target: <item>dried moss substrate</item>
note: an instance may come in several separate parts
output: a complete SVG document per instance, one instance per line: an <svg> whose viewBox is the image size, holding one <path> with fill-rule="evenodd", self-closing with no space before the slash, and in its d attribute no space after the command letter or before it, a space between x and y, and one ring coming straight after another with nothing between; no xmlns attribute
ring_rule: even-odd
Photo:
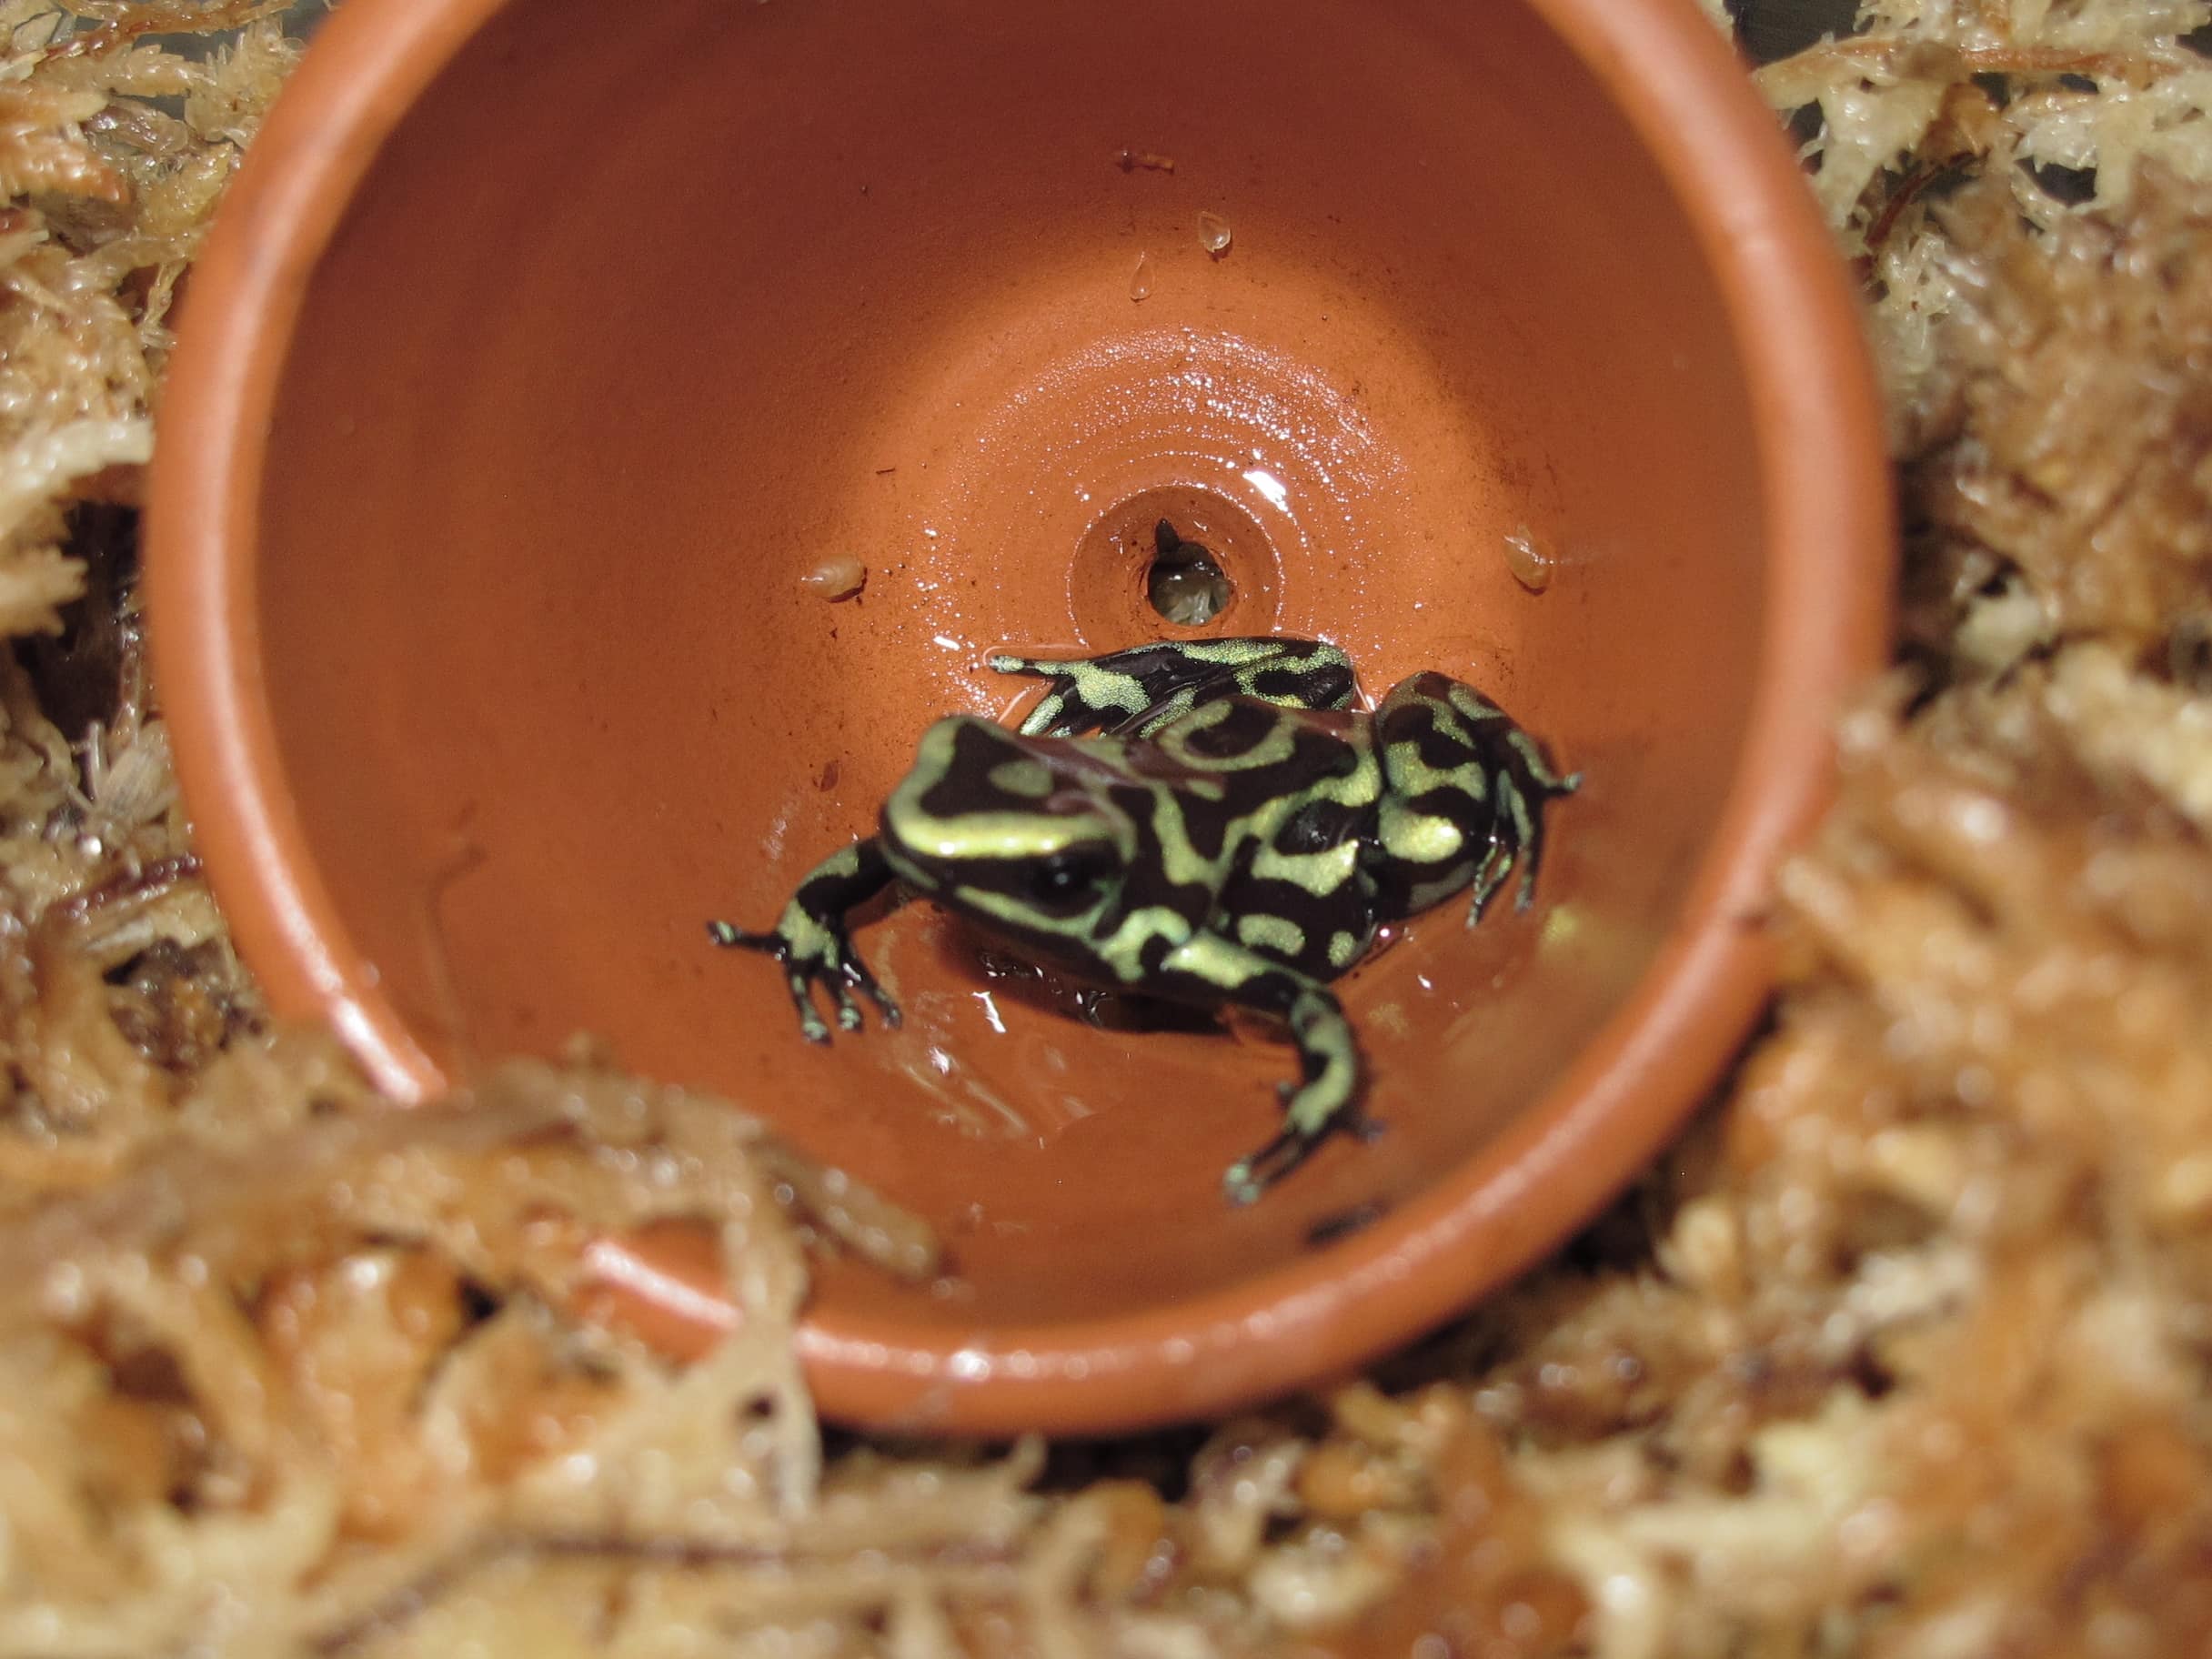
<svg viewBox="0 0 2212 1659"><path fill-rule="evenodd" d="M1793 963L1771 1027L1674 1156L1558 1262L1362 1385L1195 1437L1008 1450L822 1441L789 1356L809 1240L831 1233L912 1267L922 1247L888 1212L805 1212L808 1175L740 1115L591 1063L495 1070L452 1112L390 1115L322 1038L270 1029L197 877L136 637L133 502L156 428L168 302L223 184L295 52L266 5L14 3L0 88L0 1653L768 1653L1534 1655L2167 1655L2203 1650L2212 1621L2212 67L2179 38L2207 21L2198 0L1872 0L1862 33L1763 72L1768 95L1817 137L1815 187L1866 277L1905 479L1908 580L1901 665L1845 726L1843 799L1777 896ZM745 1324L711 1359L678 1370L589 1319L588 1240L675 1215L715 1217ZM175 53L154 36L225 30L212 56Z"/></svg>

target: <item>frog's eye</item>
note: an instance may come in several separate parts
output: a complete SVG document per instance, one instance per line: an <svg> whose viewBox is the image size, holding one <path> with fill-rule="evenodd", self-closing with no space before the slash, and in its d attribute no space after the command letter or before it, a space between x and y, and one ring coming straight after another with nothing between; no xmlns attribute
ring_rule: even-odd
<svg viewBox="0 0 2212 1659"><path fill-rule="evenodd" d="M1057 851L1036 860L1029 870L1030 897L1041 905L1059 908L1088 895L1111 867L1111 857L1104 850L1094 847L1076 847Z"/></svg>

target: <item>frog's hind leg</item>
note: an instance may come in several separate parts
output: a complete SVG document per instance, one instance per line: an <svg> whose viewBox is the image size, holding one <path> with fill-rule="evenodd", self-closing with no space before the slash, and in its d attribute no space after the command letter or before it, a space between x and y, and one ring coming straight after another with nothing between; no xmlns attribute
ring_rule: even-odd
<svg viewBox="0 0 2212 1659"><path fill-rule="evenodd" d="M1473 889L1467 924L1477 922L1510 873L1520 872L1515 909L1529 909L1543 855L1546 804L1578 789L1581 776L1558 773L1537 740L1482 692L1442 674L1429 671L1394 686L1376 712L1374 732L1386 789L1377 821L1382 858L1377 875L1383 915L1400 918L1431 907L1463 888Z"/></svg>
<svg viewBox="0 0 2212 1659"><path fill-rule="evenodd" d="M1248 1204L1303 1161L1330 1132L1358 1124L1355 1104L1362 1072L1353 1031L1336 996L1324 985L1217 934L1201 933L1168 952L1159 969L1162 980L1182 980L1211 1000L1224 1001L1279 1017L1288 1027L1300 1056L1302 1078L1279 1088L1283 1113L1278 1132L1223 1173L1223 1191L1233 1203Z"/></svg>
<svg viewBox="0 0 2212 1659"><path fill-rule="evenodd" d="M1294 998L1286 1018L1301 1058L1302 1075L1299 1083L1279 1085L1283 1116L1278 1132L1223 1172L1223 1191L1234 1204L1255 1202L1269 1187L1299 1166L1331 1131L1342 1128L1357 1130L1361 1121L1354 1103L1361 1074L1352 1030L1333 993L1320 986L1310 986Z"/></svg>
<svg viewBox="0 0 2212 1659"><path fill-rule="evenodd" d="M1049 689L1019 727L1022 736L1070 737L1095 731L1144 738L1198 704L1224 697L1247 696L1282 706L1312 709L1349 708L1357 691L1352 663L1342 651L1327 642L1289 638L1236 638L1157 642L1088 659L1035 659L1000 652L989 659L995 671L1045 678Z"/></svg>

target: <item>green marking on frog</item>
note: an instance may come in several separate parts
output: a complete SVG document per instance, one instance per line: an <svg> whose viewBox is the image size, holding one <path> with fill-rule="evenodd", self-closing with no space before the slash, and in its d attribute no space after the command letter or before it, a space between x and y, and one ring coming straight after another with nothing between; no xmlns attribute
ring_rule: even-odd
<svg viewBox="0 0 2212 1659"><path fill-rule="evenodd" d="M1040 800L1050 794L1053 785L1053 776L1050 768L1040 761L1026 757L1001 764L991 770L990 780L994 788L1005 793Z"/></svg>
<svg viewBox="0 0 2212 1659"><path fill-rule="evenodd" d="M1461 791L1480 799L1487 793L1487 779L1480 760L1472 760L1448 768L1432 768L1422 759L1418 744L1408 742L1393 745L1387 758L1401 795L1412 798L1440 789ZM1472 736L1463 740L1466 747L1473 748Z"/></svg>
<svg viewBox="0 0 2212 1659"><path fill-rule="evenodd" d="M1352 665L1333 645L1304 639L1240 638L1153 644L1081 660L994 655L993 669L1047 679L1046 693L1014 731L966 715L937 721L920 740L913 768L884 803L876 835L840 850L804 878L770 933L709 923L712 939L778 957L809 1040L829 1040L811 989L828 987L843 1030L860 1025L856 990L898 1017L846 940L846 913L895 883L974 920L1041 963L1173 1000L1250 1009L1282 1021L1301 1057L1301 1077L1284 1089L1279 1132L1223 1175L1228 1196L1247 1202L1295 1167L1328 1132L1354 1121L1362 1069L1353 1030L1329 983L1368 953L1377 929L1471 890L1470 926L1517 868L1519 909L1532 903L1548 802L1578 788L1580 778L1555 773L1538 742L1476 689L1433 672L1401 681L1372 713L1356 713Z"/></svg>
<svg viewBox="0 0 2212 1659"><path fill-rule="evenodd" d="M1397 801L1387 803L1379 821L1378 834L1386 854L1402 861L1423 865L1447 864L1458 856L1465 843L1464 830L1452 818L1416 811Z"/></svg>
<svg viewBox="0 0 2212 1659"><path fill-rule="evenodd" d="M1317 900L1325 900L1343 890L1356 875L1362 850L1358 842L1348 842L1313 853L1282 853L1269 845L1262 845L1252 857L1252 871L1255 877L1293 885Z"/></svg>
<svg viewBox="0 0 2212 1659"><path fill-rule="evenodd" d="M1304 950L1304 931L1298 922L1279 915L1257 914L1238 917L1235 920L1235 932L1239 942L1284 959L1294 959ZM1350 935L1338 935L1348 940Z"/></svg>

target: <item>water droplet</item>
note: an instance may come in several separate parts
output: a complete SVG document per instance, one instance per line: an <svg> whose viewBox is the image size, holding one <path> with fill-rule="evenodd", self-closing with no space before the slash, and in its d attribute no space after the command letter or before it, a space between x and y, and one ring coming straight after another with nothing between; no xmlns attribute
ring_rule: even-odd
<svg viewBox="0 0 2212 1659"><path fill-rule="evenodd" d="M1149 254L1141 254L1131 276L1129 286L1129 296L1132 302L1141 302L1150 296L1151 289L1151 268Z"/></svg>
<svg viewBox="0 0 2212 1659"><path fill-rule="evenodd" d="M1198 217L1199 235L1202 245L1212 257L1219 258L1229 251L1232 239L1232 228L1224 218L1210 211L1202 211Z"/></svg>

